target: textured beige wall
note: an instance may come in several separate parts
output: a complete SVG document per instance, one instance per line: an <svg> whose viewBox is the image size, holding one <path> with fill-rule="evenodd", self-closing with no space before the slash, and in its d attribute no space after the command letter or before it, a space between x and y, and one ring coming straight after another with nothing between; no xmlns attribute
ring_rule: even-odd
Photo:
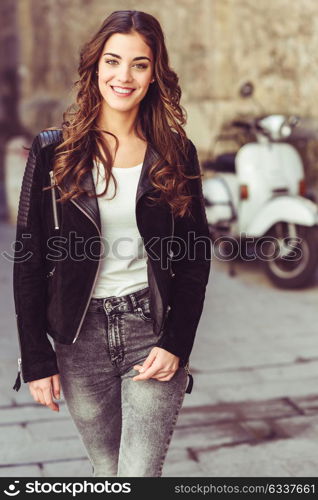
<svg viewBox="0 0 318 500"><path fill-rule="evenodd" d="M318 0L195 0L138 0L18 0L21 43L21 64L22 90L21 111L23 122L35 132L47 125L59 125L62 110L71 99L71 83L75 80L80 46L100 24L101 20L114 10L127 9L143 10L157 16L165 32L171 64L179 76L183 92L182 103L188 113L187 133L195 142L202 154L208 150L214 137L224 122L236 117L238 113L294 113L313 118L318 118L317 96L318 40ZM241 99L238 94L240 85L247 80L253 81L256 88L255 99Z"/></svg>

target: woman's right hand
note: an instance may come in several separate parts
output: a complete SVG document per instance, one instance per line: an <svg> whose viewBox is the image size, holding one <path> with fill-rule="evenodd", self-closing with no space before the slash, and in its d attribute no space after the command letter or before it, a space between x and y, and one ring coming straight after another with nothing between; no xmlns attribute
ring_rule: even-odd
<svg viewBox="0 0 318 500"><path fill-rule="evenodd" d="M60 399L60 377L58 373L54 375L49 377L36 380L28 382L30 392L36 402L47 406L53 411L59 411L59 405L53 401L53 397L56 399Z"/></svg>

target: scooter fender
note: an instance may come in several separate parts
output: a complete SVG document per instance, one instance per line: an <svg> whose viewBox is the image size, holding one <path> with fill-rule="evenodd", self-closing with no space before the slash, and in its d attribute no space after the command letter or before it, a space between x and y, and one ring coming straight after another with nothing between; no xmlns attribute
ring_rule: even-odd
<svg viewBox="0 0 318 500"><path fill-rule="evenodd" d="M262 236L275 224L281 221L310 227L318 224L318 208L316 204L309 199L299 196L279 196L267 201L260 209L256 215L247 227L245 231L248 236Z"/></svg>

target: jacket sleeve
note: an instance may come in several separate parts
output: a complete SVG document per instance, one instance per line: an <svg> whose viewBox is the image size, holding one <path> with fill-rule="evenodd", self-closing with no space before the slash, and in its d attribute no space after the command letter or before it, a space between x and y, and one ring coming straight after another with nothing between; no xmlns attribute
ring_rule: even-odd
<svg viewBox="0 0 318 500"><path fill-rule="evenodd" d="M46 333L46 303L47 293L46 286L45 243L42 228L43 223L41 215L43 176L44 169L41 164L41 142L38 134L33 141L29 154L23 177L18 210L13 270L13 286L15 309L21 357L21 372L24 382L27 382L50 376L59 372L57 366L55 353ZM13 388L19 391L20 379Z"/></svg>
<svg viewBox="0 0 318 500"><path fill-rule="evenodd" d="M206 288L208 282L211 264L212 245L205 210L201 178L190 180L190 191L193 196L190 215L175 219L175 225L174 238L172 246L174 256L171 263L174 275L172 279L171 300L171 308L166 320L163 333L156 345L180 357L180 366L184 366L188 361L193 345L196 332L203 308ZM189 171L192 175L201 173L196 148L190 140Z"/></svg>

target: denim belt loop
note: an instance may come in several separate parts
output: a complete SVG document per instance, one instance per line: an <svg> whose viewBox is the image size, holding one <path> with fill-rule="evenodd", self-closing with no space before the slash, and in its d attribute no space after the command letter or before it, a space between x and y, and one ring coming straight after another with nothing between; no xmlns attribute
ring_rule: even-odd
<svg viewBox="0 0 318 500"><path fill-rule="evenodd" d="M132 304L132 306L133 310L137 309L138 305L138 299L135 297L134 292L130 294L128 294L128 296Z"/></svg>

